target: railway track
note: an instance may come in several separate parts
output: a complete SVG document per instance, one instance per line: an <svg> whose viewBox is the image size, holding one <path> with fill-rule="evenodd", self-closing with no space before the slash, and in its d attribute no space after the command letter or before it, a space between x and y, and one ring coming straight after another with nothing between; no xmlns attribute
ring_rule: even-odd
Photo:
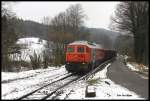
<svg viewBox="0 0 150 101"><path fill-rule="evenodd" d="M64 77L52 82L45 85L37 89L22 96L16 99L19 100L23 100L36 99L45 100L49 98L54 94L56 93L63 88L70 84L72 84L81 80L86 80L86 79L100 70L104 67L107 65L105 64L107 64L113 60L114 59L109 59L111 60L106 61L100 65L96 68L94 69L90 72L86 74L79 77L75 77L75 76L73 77L74 74L70 74Z"/></svg>
<svg viewBox="0 0 150 101"><path fill-rule="evenodd" d="M35 89L43 86L44 85L48 84L49 82L53 82L55 80L62 78L64 76L69 75L69 73L64 73L60 75L59 74L55 74L45 78L45 80L40 82L37 84L30 85L26 87L25 87L22 89L20 90L19 88L19 91L17 91L18 92L22 92L21 93L28 90L29 89L34 87ZM16 90L17 88L18 87L14 88L14 90L13 90L8 93L1 95L4 97L8 96L8 95L16 93ZM30 93L30 90L29 91Z"/></svg>
<svg viewBox="0 0 150 101"><path fill-rule="evenodd" d="M88 79L88 78L96 73L104 68L108 63L112 62L115 58L111 58L113 59L110 59L104 62L98 66L96 67L98 68L95 68L91 71L89 72L78 80Z"/></svg>
<svg viewBox="0 0 150 101"><path fill-rule="evenodd" d="M87 79L92 75L93 75L100 70L102 70L106 65L114 60L114 58L111 59L106 61L100 65L96 68L94 69L90 72L86 74L81 76L78 78L74 80L69 82L69 84L72 84L77 82L81 80L86 80ZM67 83L66 85L64 85L56 90L55 92L51 93L46 97L41 100L46 100L47 98L51 96L55 93L55 96L50 99L53 99L58 98L56 97L60 95L58 94L62 92L62 89L60 89L68 85ZM68 95L69 95L69 94L68 93Z"/></svg>
<svg viewBox="0 0 150 101"><path fill-rule="evenodd" d="M70 74L64 77L54 81L43 86L39 88L24 95L18 98L17 99L17 100L32 99L39 99L44 98L47 94L48 92L49 94L49 90L52 94L55 90L52 89L57 89L61 87L63 83L64 82L66 82L63 80L67 80L65 79L71 77L75 74ZM36 98L36 97L40 95L40 98ZM67 82L68 83L71 81Z"/></svg>

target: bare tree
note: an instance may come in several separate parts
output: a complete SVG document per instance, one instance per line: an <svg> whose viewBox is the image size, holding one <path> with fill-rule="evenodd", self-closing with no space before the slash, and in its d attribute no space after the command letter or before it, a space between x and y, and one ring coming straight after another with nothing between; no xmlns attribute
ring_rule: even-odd
<svg viewBox="0 0 150 101"><path fill-rule="evenodd" d="M55 46L53 49L53 54L55 57L55 62L56 64L60 64L66 62L64 61L65 55L65 47L67 43L68 45L68 43L73 41L79 38L81 31L82 27L84 23L85 14L84 16L83 10L80 4L75 4L77 5L72 5L64 12L59 13L59 14L52 19L51 22L50 26L53 27L50 29L52 29L50 33L49 31L49 39L54 42ZM83 35L82 37L84 37Z"/></svg>
<svg viewBox="0 0 150 101"><path fill-rule="evenodd" d="M141 1L137 2L127 1L129 2L123 2L119 4L118 4L117 8L115 12L115 16L112 17L113 28L118 31L122 32L126 34L133 34L134 36L134 51L136 60L140 63L143 62L146 64L148 64L148 34L149 16L149 3L145 1ZM144 57L144 61L143 59Z"/></svg>
<svg viewBox="0 0 150 101"><path fill-rule="evenodd" d="M10 63L9 55L13 53L19 52L17 51L20 49L18 45L16 45L16 40L17 42L18 36L19 34L16 32L15 27L14 27L16 23L15 24L16 19L15 14L13 12L12 13L10 9L8 10L6 6L7 5L9 5L9 1L7 4L7 2L3 2L2 5L2 16L1 14L2 28L1 32L2 34L2 42L1 40L2 44L1 42L2 50L1 54L2 56L2 70L7 71L7 69L11 68Z"/></svg>
<svg viewBox="0 0 150 101"><path fill-rule="evenodd" d="M50 23L51 19L50 21L51 18L47 16L44 16L41 21L43 23L41 24L50 25Z"/></svg>
<svg viewBox="0 0 150 101"><path fill-rule="evenodd" d="M84 22L85 21L83 21L86 16L83 12L82 6L79 4L75 4L77 5L72 5L66 10L67 14L67 19L68 23L67 21L68 27L70 27L71 32L76 34L79 33L79 28L83 26Z"/></svg>

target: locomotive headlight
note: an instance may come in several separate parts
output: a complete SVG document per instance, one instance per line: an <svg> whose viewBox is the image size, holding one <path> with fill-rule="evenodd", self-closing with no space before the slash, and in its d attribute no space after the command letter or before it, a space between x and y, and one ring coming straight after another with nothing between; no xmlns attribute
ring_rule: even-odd
<svg viewBox="0 0 150 101"><path fill-rule="evenodd" d="M84 62L81 64L86 64Z"/></svg>

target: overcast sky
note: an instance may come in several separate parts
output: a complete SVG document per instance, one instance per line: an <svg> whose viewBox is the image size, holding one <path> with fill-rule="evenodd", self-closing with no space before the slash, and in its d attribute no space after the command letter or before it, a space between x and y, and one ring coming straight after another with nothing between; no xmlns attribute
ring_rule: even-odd
<svg viewBox="0 0 150 101"><path fill-rule="evenodd" d="M18 17L23 19L26 20L31 20L39 22L41 22L41 20L44 16L48 16L52 18L53 17L61 12L66 10L71 4L77 4L77 3L81 4L85 14L87 15L87 19L85 19L85 26L92 28L104 28L108 29L108 28L110 21L110 17L113 13L114 14L115 9L118 2L84 2L56 2L52 1L54 2L19 2L15 4L12 6L12 10L15 12Z"/></svg>

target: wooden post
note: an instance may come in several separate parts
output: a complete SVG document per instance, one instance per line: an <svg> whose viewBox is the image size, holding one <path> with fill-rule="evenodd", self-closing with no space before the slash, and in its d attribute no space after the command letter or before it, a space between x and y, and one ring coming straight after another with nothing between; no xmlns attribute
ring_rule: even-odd
<svg viewBox="0 0 150 101"><path fill-rule="evenodd" d="M96 95L95 87L90 85L88 85L87 87L86 85L85 97L95 97Z"/></svg>

